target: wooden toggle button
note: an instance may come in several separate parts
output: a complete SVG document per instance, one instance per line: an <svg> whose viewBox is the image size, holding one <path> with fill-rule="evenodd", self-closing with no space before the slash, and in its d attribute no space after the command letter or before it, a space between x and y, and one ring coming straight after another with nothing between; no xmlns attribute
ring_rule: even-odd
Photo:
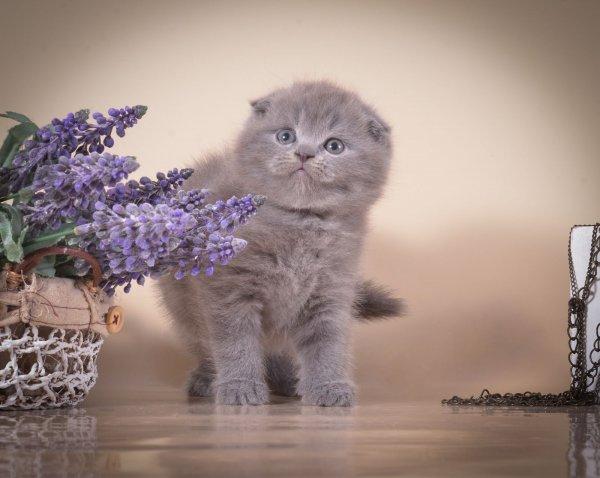
<svg viewBox="0 0 600 478"><path fill-rule="evenodd" d="M110 334L114 334L118 333L122 330L124 323L124 314L122 306L111 306L105 316L106 325L107 329Z"/></svg>

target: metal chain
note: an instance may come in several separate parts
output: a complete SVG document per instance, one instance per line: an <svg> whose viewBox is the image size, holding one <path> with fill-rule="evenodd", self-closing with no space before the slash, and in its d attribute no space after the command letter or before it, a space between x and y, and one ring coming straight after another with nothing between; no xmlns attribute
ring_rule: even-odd
<svg viewBox="0 0 600 478"><path fill-rule="evenodd" d="M600 261L600 222L593 225L584 225L593 227L590 255L584 284L579 289L573 263L571 246L573 229L580 225L572 227L569 237L568 254L571 291L571 297L568 303L568 319L567 332L569 343L569 362L571 369L571 385L569 390L556 394L544 394L536 392L513 393L491 393L485 388L478 397L463 398L456 396L442 400L442 404L451 405L529 406L551 407L560 406L577 406L598 404L599 400L598 391L587 391L594 382L600 369L600 322L595 329L596 337L588 357L592 367L587 368L586 351L586 331L588 303L592 294L592 288L597 278Z"/></svg>

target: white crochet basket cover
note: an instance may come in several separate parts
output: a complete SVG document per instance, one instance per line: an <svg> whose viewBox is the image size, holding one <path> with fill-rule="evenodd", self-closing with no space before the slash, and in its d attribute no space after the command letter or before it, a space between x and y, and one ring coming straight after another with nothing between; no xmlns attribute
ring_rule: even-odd
<svg viewBox="0 0 600 478"><path fill-rule="evenodd" d="M91 289L79 282L65 278L47 278L35 275L28 276L18 288L10 288L7 279L9 272L3 270L0 274L0 409L26 409L49 408L75 405L85 398L97 380L97 368L96 359L108 330L105 318L112 305L112 299L99 290Z"/></svg>

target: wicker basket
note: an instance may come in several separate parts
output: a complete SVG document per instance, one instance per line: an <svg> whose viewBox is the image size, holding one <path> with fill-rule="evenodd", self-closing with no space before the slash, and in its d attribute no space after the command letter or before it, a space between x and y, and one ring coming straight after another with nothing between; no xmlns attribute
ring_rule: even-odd
<svg viewBox="0 0 600 478"><path fill-rule="evenodd" d="M14 269L0 271L0 409L26 409L49 408L74 405L82 401L96 382L97 376L96 358L106 335L120 331L123 324L123 312L98 286L101 277L99 265L93 257L81 251L64 248L47 248L26 259ZM49 278L27 273L45 256L51 254L75 255L86 260L92 265L93 281L78 281L66 278Z"/></svg>

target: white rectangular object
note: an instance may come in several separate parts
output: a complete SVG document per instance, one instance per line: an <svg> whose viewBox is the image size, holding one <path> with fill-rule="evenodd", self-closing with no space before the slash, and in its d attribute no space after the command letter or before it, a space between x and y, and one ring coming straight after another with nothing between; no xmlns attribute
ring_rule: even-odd
<svg viewBox="0 0 600 478"><path fill-rule="evenodd" d="M592 241L593 226L578 226L573 228L571 235L571 255L578 287L581 288L585 282L590 256ZM596 331L597 327L600 322L600 293L598 293L598 283L600 280L600 274L592 286L590 298L588 302L588 308L586 324L586 353L587 369L591 368L590 352L593 348L594 342L596 338ZM593 383L588 386L588 391L596 391L599 384L600 372L596 377Z"/></svg>

